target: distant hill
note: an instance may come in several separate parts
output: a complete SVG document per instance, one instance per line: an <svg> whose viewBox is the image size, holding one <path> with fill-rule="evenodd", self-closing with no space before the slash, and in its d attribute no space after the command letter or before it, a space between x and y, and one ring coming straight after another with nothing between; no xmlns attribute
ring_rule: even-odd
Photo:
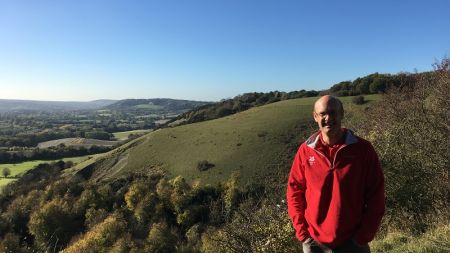
<svg viewBox="0 0 450 253"><path fill-rule="evenodd" d="M76 102L54 101L45 101L23 100L16 100L0 99L0 112L17 111L53 111L76 110L83 110L98 109L114 103L118 100L96 100L88 102Z"/></svg>
<svg viewBox="0 0 450 253"><path fill-rule="evenodd" d="M179 114L190 110L196 107L211 104L211 102L197 101L183 100L160 98L156 98L152 99L135 99L113 100L96 100L87 102L63 101L45 101L23 100L16 100L0 99L0 112L17 111L55 111L78 110L87 110L108 109L118 111L142 111L160 113L172 113Z"/></svg>
<svg viewBox="0 0 450 253"><path fill-rule="evenodd" d="M77 173L96 181L114 179L132 173L145 173L155 169L162 169L174 176L180 175L190 181L199 180L203 183L209 183L214 184L225 181L235 170L240 173L243 184L261 181L268 182L285 177L296 149L301 142L316 129L311 116L312 106L317 97L287 100L249 109L249 110L218 119L169 128L159 129L93 160L88 161L76 167ZM205 160L215 166L204 171L199 170L198 163ZM378 97L376 96L366 96L367 101L372 101ZM351 97L341 98L346 103L350 103Z"/></svg>
<svg viewBox="0 0 450 253"><path fill-rule="evenodd" d="M103 108L104 109L114 110L119 111L143 111L159 113L173 113L177 114L185 112L197 107L206 105L212 103L210 102L198 101L182 100L162 98L154 98L152 99L124 99L108 105Z"/></svg>

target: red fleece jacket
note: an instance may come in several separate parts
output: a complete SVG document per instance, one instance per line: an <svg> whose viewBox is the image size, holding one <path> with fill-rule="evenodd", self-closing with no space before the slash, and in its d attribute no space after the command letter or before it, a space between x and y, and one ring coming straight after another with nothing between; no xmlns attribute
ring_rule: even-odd
<svg viewBox="0 0 450 253"><path fill-rule="evenodd" d="M356 136L349 130L345 130L345 142L335 154L334 159L331 161L317 149L320 132L316 133L300 146L293 162L288 182L287 193L288 211L296 231L297 238L302 241L309 237L332 248L341 245L352 238L361 245L370 242L374 237L379 227L385 209L384 196L384 178L377 155L372 146L368 141Z"/></svg>

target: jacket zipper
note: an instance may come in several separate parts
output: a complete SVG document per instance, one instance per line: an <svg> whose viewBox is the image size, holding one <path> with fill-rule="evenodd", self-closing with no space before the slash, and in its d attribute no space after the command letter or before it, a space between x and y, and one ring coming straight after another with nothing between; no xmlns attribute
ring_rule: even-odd
<svg viewBox="0 0 450 253"><path fill-rule="evenodd" d="M345 147L349 145L345 144L339 148L336 152L333 160L332 168L336 167L335 166L336 157L337 157L339 151Z"/></svg>
<svg viewBox="0 0 450 253"><path fill-rule="evenodd" d="M336 152L332 163L331 162L326 155L321 152L315 148L313 148L314 151L319 154L328 161L330 166L330 170L332 170L335 166L336 157L337 157L339 151L345 147L349 145L345 144L339 148Z"/></svg>

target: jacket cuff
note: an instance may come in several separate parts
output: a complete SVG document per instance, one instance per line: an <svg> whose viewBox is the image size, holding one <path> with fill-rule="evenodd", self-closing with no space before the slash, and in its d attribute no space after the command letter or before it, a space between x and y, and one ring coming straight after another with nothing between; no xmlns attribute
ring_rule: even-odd
<svg viewBox="0 0 450 253"><path fill-rule="evenodd" d="M297 237L299 241L303 242L309 238L310 238L312 237L308 234L310 233L304 232L299 232L301 233L297 233Z"/></svg>

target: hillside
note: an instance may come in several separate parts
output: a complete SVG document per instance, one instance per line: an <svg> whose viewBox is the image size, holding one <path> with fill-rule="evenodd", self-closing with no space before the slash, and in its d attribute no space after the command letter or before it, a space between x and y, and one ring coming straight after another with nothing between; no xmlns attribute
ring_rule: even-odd
<svg viewBox="0 0 450 253"><path fill-rule="evenodd" d="M53 111L76 110L93 110L101 108L107 106L116 102L116 100L97 100L88 102L50 101L44 101L22 100L16 100L0 99L0 112L17 111Z"/></svg>
<svg viewBox="0 0 450 253"><path fill-rule="evenodd" d="M166 113L168 112L177 114L180 113L185 112L199 106L201 106L211 103L209 102L197 101L183 100L160 98L155 98L153 99L128 99L120 100L112 104L105 106L104 109L119 111L140 111L153 112Z"/></svg>
<svg viewBox="0 0 450 253"><path fill-rule="evenodd" d="M104 180L113 179L131 173L144 173L149 172L153 169L162 169L174 176L180 175L190 181L199 180L203 183L209 183L213 184L226 181L234 171L238 171L243 184L256 182L260 179L269 178L275 180L285 177L295 151L299 144L303 140L316 129L311 117L312 106L317 97L287 100L255 108L219 119L157 130L101 157L97 158L97 162L91 161L81 167L79 173L89 176L92 172L93 180ZM197 167L198 162L206 160L215 166L205 171L200 171ZM367 96L369 102L379 96ZM350 103L351 98L343 98L344 103Z"/></svg>
<svg viewBox="0 0 450 253"><path fill-rule="evenodd" d="M264 93L260 92L244 93L229 99L222 100L216 103L204 105L179 115L175 118L170 120L167 125L172 126L187 124L209 120L215 119L223 117L247 110L253 107L260 106L284 100L299 98L314 97L319 95L319 91L309 90L311 91L301 90L299 91L286 92L274 91Z"/></svg>
<svg viewBox="0 0 450 253"><path fill-rule="evenodd" d="M106 146L110 147L118 144L120 142L116 141L110 141L94 139L78 138L62 138L64 139L59 139L50 141L42 142L38 144L38 148L47 148L56 146L64 144L65 146L80 147L86 147L88 148L94 145L99 146Z"/></svg>

